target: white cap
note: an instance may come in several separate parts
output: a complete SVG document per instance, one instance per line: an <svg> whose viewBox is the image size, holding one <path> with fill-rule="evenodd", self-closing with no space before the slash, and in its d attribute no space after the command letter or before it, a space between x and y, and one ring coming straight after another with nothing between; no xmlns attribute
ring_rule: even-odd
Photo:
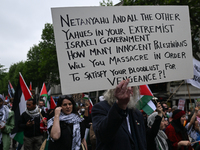
<svg viewBox="0 0 200 150"><path fill-rule="evenodd" d="M104 96L100 96L99 99L100 101L104 101L104 99L105 101Z"/></svg>

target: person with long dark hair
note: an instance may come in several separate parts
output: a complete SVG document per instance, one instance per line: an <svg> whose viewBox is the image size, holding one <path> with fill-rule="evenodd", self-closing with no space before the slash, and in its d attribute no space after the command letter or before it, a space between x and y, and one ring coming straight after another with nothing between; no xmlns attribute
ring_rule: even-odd
<svg viewBox="0 0 200 150"><path fill-rule="evenodd" d="M172 143L173 149L175 150L179 149L184 150L192 150L191 142L189 140L188 136L187 131L183 125L186 118L185 111L183 111L179 109L178 109L174 111L172 117L173 119L171 123L166 129L165 131L168 138Z"/></svg>
<svg viewBox="0 0 200 150"><path fill-rule="evenodd" d="M48 120L47 125L48 130L50 135L50 139L48 149L51 150L80 150L83 148L81 142L87 150L87 147L85 139L84 140L85 129L83 121L84 119L79 116L76 109L76 104L71 95L67 95L65 96L61 96L58 100L57 107L55 110L55 116Z"/></svg>

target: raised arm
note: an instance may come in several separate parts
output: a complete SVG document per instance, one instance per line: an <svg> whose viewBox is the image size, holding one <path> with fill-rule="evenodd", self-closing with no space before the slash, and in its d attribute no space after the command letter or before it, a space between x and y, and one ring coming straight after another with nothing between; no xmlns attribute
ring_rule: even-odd
<svg viewBox="0 0 200 150"><path fill-rule="evenodd" d="M50 133L51 138L53 138L53 140L58 140L59 139L61 134L60 123L59 119L60 113L62 108L61 107L57 107L55 110L55 113L53 125Z"/></svg>
<svg viewBox="0 0 200 150"><path fill-rule="evenodd" d="M197 113L199 109L197 108L199 107L195 107L195 110L193 115L190 121L188 127L188 131L190 129L196 118Z"/></svg>

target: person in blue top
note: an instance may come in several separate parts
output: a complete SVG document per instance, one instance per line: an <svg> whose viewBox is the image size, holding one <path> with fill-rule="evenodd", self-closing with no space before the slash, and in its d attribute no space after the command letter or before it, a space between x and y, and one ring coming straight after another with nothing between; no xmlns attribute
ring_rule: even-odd
<svg viewBox="0 0 200 150"><path fill-rule="evenodd" d="M197 120L196 121L196 116L199 109L198 108L197 106L194 111L188 118L188 122L185 127L187 130L187 132L189 136L192 140L191 143L196 142L196 141L200 141L200 127ZM198 142L197 143L191 144L194 149L196 149L199 144Z"/></svg>

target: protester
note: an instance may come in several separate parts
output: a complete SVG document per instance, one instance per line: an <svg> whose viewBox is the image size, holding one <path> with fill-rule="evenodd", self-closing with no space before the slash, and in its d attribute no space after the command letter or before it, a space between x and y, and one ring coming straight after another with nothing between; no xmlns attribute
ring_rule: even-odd
<svg viewBox="0 0 200 150"><path fill-rule="evenodd" d="M189 116L187 125L185 127L187 130L187 132L191 139L191 143L192 142L200 141L200 129L197 119L196 121L196 116L199 109L197 108L199 107L196 107L194 113L190 115ZM195 143L197 144L192 144L192 147L195 149L199 144L200 143Z"/></svg>
<svg viewBox="0 0 200 150"><path fill-rule="evenodd" d="M0 136L0 150L9 150L11 144L11 140L10 135L9 135L14 127L14 112L9 109L7 105L3 105L4 101L4 97L0 94L0 131L1 129Z"/></svg>
<svg viewBox="0 0 200 150"><path fill-rule="evenodd" d="M87 145L85 139L84 140L85 129L83 120L85 120L79 116L77 111L76 108L76 104L71 95L67 95L65 96L61 96L58 100L57 107L55 110L55 114L53 118L49 119L47 124L50 135L51 141L50 139L48 149L51 150L78 150L82 148L82 144L84 145L87 150Z"/></svg>
<svg viewBox="0 0 200 150"><path fill-rule="evenodd" d="M172 116L172 111L171 107L169 107L167 113L167 115L170 119Z"/></svg>
<svg viewBox="0 0 200 150"><path fill-rule="evenodd" d="M148 150L171 150L172 148L170 141L169 141L167 136L163 130L166 128L165 121L162 113L162 109L163 109L160 104L161 103L157 103L157 107L156 111L158 111L153 113L148 117L147 122L147 129L146 133L147 147Z"/></svg>
<svg viewBox="0 0 200 150"><path fill-rule="evenodd" d="M10 100L7 95L7 99L4 100L4 105L7 105L9 109L11 109Z"/></svg>
<svg viewBox="0 0 200 150"><path fill-rule="evenodd" d="M26 107L25 113L24 111L20 117L19 123L19 127L24 131L24 150L36 150L40 149L40 147L43 141L42 142L43 137L42 133L40 131L40 123L42 119L41 116L45 116L45 115L44 111L41 111L36 104L36 102L35 98L30 98L32 99L28 99L26 103L27 109ZM41 115L40 114L41 112Z"/></svg>
<svg viewBox="0 0 200 150"><path fill-rule="evenodd" d="M187 131L183 125L185 120L186 120L185 113L186 112L179 109L178 109L174 111L172 117L173 119L171 123L166 129L165 131L168 138L172 143L173 149L175 150L179 149L184 150L192 150L192 147L188 137Z"/></svg>
<svg viewBox="0 0 200 150"><path fill-rule="evenodd" d="M46 114L48 110L48 108L46 107L45 106L44 100L40 99L38 102L38 107L44 111Z"/></svg>
<svg viewBox="0 0 200 150"><path fill-rule="evenodd" d="M162 111L165 118L168 118L167 114L168 110L168 107L166 102L162 102L161 105L163 109L163 111Z"/></svg>
<svg viewBox="0 0 200 150"><path fill-rule="evenodd" d="M165 125L168 126L170 121L171 121L167 113L168 112L168 108L167 103L163 101L161 104L161 105L163 109L162 113L165 121Z"/></svg>
<svg viewBox="0 0 200 150"><path fill-rule="evenodd" d="M173 111L174 111L179 108L175 105L174 105L171 110L173 115Z"/></svg>
<svg viewBox="0 0 200 150"><path fill-rule="evenodd" d="M93 128L96 136L97 142L96 149L101 150L131 150L135 149L142 150L147 150L146 143L146 134L144 122L141 112L134 107L139 95L138 87L128 87L129 79L120 82L114 90L107 90L104 94L105 100L94 105L92 109L92 118Z"/></svg>

